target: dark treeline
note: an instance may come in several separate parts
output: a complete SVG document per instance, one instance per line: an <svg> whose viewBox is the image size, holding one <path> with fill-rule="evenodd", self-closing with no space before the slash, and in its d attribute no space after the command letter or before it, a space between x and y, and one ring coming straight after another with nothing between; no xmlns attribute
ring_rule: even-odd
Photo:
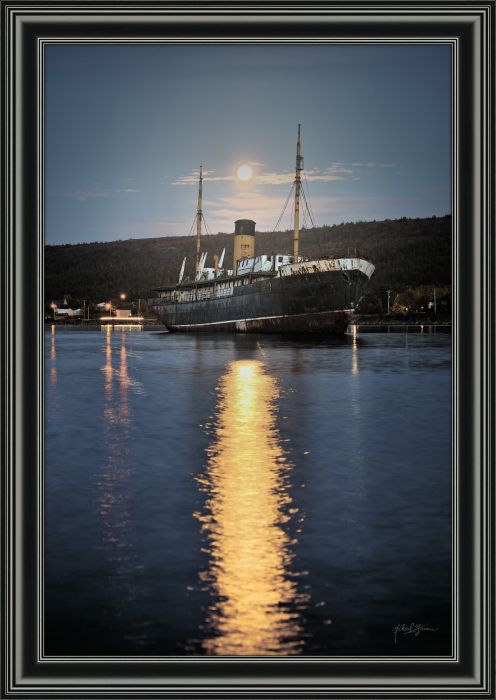
<svg viewBox="0 0 496 700"><path fill-rule="evenodd" d="M124 291L129 299L140 297L146 299L153 287L176 284L183 257L187 256L186 275L193 273L194 236L126 240L104 243L45 246L45 302L59 301L66 295L68 300L81 301L85 299L94 302L115 298ZM422 219L406 219L350 223L301 230L300 253L311 258L330 256L342 256L358 254L372 261L377 268L369 287L369 294L378 294L387 288L398 292L422 285L450 286L451 282L451 216ZM256 254L292 253L292 231L279 232L256 232ZM225 246L226 252L224 267L232 267L233 233L202 236L202 250L208 251L206 266L213 266L213 254L220 255Z"/></svg>

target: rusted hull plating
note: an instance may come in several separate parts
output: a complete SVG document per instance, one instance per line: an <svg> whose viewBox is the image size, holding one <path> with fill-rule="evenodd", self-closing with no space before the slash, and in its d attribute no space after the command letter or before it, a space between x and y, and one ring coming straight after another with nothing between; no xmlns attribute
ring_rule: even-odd
<svg viewBox="0 0 496 700"><path fill-rule="evenodd" d="M348 318L360 300L369 277L358 268L347 271L337 270L255 280L234 289L234 293L227 298L205 299L183 302L176 302L160 298L151 299L150 304L167 328L172 331L193 332L212 332L303 333L345 333Z"/></svg>

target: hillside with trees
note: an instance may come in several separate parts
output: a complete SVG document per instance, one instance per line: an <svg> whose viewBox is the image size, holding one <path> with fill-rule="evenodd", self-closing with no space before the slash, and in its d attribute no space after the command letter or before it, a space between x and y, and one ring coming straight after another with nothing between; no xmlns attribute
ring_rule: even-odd
<svg viewBox="0 0 496 700"><path fill-rule="evenodd" d="M391 289L396 296L414 288L436 286L449 291L451 283L451 216L420 219L408 219L347 223L302 230L300 237L300 252L311 258L335 256L359 255L372 261L377 268L368 289L367 299L382 302L385 289ZM154 287L176 284L183 258L187 256L186 275L192 276L194 256L194 236L180 236L142 239L133 239L104 243L45 246L45 303L66 298L74 305L81 304L83 299L96 302L115 298L124 291L129 299L147 299ZM267 254L279 252L292 253L292 231L260 232L256 233L256 254ZM206 266L213 266L213 254L220 255L226 247L226 265L232 266L233 244L232 232L202 236L202 250L208 251Z"/></svg>

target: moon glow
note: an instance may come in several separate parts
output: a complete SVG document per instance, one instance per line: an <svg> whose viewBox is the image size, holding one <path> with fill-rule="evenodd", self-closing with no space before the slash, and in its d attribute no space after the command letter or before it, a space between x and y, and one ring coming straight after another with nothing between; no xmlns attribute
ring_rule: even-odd
<svg viewBox="0 0 496 700"><path fill-rule="evenodd" d="M253 172L252 168L248 165L247 164L243 164L238 167L237 172L237 177L242 181L248 181L252 178Z"/></svg>

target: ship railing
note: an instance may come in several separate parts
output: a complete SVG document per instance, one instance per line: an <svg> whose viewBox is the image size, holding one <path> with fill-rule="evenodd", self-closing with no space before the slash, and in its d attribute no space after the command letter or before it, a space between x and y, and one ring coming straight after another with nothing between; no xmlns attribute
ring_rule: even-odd
<svg viewBox="0 0 496 700"><path fill-rule="evenodd" d="M232 287L227 287L229 288L221 289L219 288L214 291L213 298L221 298L231 296L233 292Z"/></svg>
<svg viewBox="0 0 496 700"><path fill-rule="evenodd" d="M216 298L220 298L225 297L232 296L232 287L222 288L217 286L213 288L197 288L195 298L198 300L202 300Z"/></svg>

